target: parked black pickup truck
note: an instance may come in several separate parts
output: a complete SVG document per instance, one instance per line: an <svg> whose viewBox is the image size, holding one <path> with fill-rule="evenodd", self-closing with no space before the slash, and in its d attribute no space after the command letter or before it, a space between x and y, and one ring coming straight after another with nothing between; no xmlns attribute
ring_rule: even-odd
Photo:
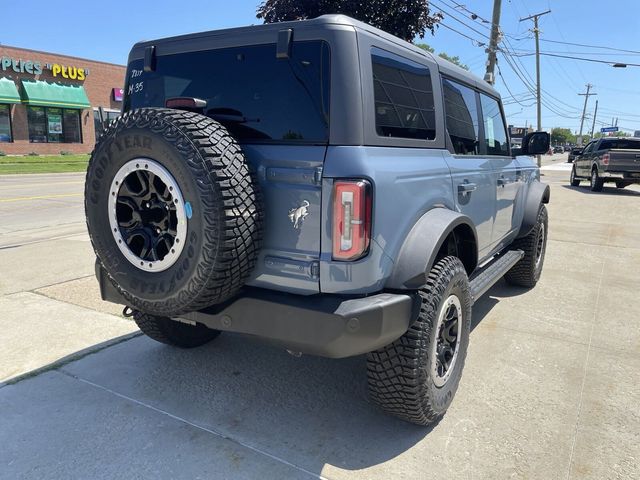
<svg viewBox="0 0 640 480"><path fill-rule="evenodd" d="M594 140L587 145L579 156L575 158L571 173L570 182L572 186L578 186L582 180L590 180L591 191L601 191L605 182L614 182L617 188L623 188L632 184L640 184L640 138L603 138Z"/></svg>

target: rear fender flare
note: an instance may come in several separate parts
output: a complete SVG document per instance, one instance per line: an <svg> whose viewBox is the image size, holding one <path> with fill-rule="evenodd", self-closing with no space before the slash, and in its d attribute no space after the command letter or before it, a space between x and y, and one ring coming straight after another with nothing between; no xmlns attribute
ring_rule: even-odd
<svg viewBox="0 0 640 480"><path fill-rule="evenodd" d="M549 203L550 197L550 189L549 185L539 182L535 182L530 184L524 208L524 214L522 223L517 238L521 238L527 236L533 229L537 221L540 205Z"/></svg>
<svg viewBox="0 0 640 480"><path fill-rule="evenodd" d="M477 248L477 233L470 218L460 213L444 208L434 208L423 215L415 224L407 236L394 263L392 272L386 283L386 288L403 290L410 289L416 289L426 284L428 275L435 262L440 249L450 233L459 226L467 226L464 231L469 233L469 247L474 250L468 253L465 265L469 274L477 264L478 253Z"/></svg>

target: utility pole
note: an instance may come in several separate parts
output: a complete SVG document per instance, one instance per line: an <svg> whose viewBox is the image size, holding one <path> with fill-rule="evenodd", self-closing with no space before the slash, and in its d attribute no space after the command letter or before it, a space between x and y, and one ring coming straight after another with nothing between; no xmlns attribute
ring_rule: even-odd
<svg viewBox="0 0 640 480"><path fill-rule="evenodd" d="M582 114L580 128L578 137L577 142L578 140L578 146L582 146L582 135L584 123L586 112L587 104L589 96L596 95L598 94L594 93L590 93L590 89L594 86L591 83L586 85L587 90L586 93L579 93L580 96L585 96L585 100Z"/></svg>
<svg viewBox="0 0 640 480"><path fill-rule="evenodd" d="M497 57L496 53L500 35L499 26L501 10L501 0L494 0L490 41L489 46L487 50L488 56L486 71L484 78L485 81L492 85L495 85L495 76L494 71L497 61Z"/></svg>
<svg viewBox="0 0 640 480"><path fill-rule="evenodd" d="M598 107L598 100L596 100L596 102L593 120L591 132L591 138L593 141L594 136L594 132L596 119Z"/></svg>
<svg viewBox="0 0 640 480"><path fill-rule="evenodd" d="M552 12L548 9L547 11L525 17L520 19L520 22L527 20L533 19L534 23L534 27L533 31L535 36L536 54L536 83L537 111L537 131L542 131L541 110L541 92L540 69L540 60L539 37L538 21L539 17ZM537 159L538 167L541 167L541 156L538 154Z"/></svg>

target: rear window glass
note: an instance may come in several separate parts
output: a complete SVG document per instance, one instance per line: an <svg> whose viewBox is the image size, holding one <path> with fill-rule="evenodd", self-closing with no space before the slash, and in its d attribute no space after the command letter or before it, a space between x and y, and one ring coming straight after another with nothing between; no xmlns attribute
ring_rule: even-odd
<svg viewBox="0 0 640 480"><path fill-rule="evenodd" d="M324 143L328 142L330 63L328 43L321 41L293 42L290 59L276 59L276 44L255 45L169 55L156 57L156 71L144 72L142 59L131 62L128 68L125 110L147 107L163 107L166 99L174 97L194 97L207 101L204 113L224 124L239 141L284 143L293 142Z"/></svg>
<svg viewBox="0 0 640 480"><path fill-rule="evenodd" d="M603 140L600 145L599 149L640 149L640 141L629 140L619 139L614 140Z"/></svg>
<svg viewBox="0 0 640 480"><path fill-rule="evenodd" d="M429 70L426 66L420 64L377 48L372 48L372 63L375 105L375 122L378 135L388 137L396 137L431 140L435 138L435 116L432 83Z"/></svg>

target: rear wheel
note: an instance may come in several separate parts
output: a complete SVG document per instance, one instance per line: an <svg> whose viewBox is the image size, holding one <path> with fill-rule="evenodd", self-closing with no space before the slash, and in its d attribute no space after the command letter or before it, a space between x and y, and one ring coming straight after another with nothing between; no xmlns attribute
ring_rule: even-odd
<svg viewBox="0 0 640 480"><path fill-rule="evenodd" d="M574 166L571 171L570 178L570 185L575 187L579 186L581 180L576 177L575 166Z"/></svg>
<svg viewBox="0 0 640 480"><path fill-rule="evenodd" d="M461 378L468 345L471 319L471 297L468 278L463 264L457 257L448 256L441 260L432 268L425 286L419 290L421 305L419 316L406 333L392 344L368 354L367 361L369 391L371 399L385 411L406 421L420 425L427 425L440 419L451 403Z"/></svg>
<svg viewBox="0 0 640 480"><path fill-rule="evenodd" d="M604 183L603 180L599 177L598 173L597 168L593 168L591 173L590 186L591 191L598 192L602 191Z"/></svg>
<svg viewBox="0 0 640 480"><path fill-rule="evenodd" d="M133 316L136 323L142 332L149 337L158 342L182 348L193 348L203 345L217 337L220 333L220 331L207 328L203 325L198 323L194 325L187 324L164 317L150 315L139 312L135 312Z"/></svg>

